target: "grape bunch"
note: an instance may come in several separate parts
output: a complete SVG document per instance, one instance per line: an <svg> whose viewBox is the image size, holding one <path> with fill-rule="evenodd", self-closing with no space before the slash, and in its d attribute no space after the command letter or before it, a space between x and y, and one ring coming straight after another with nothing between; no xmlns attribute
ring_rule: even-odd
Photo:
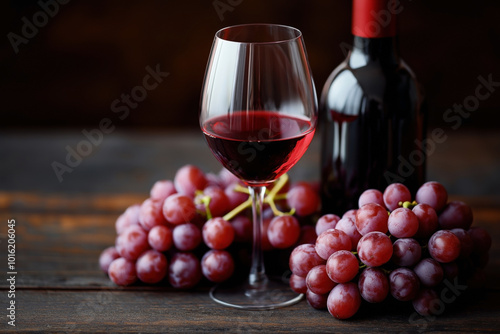
<svg viewBox="0 0 500 334"><path fill-rule="evenodd" d="M141 203L130 206L117 219L115 225L117 234L115 244L102 251L99 259L100 267L115 284L122 286L130 285L139 281L146 284L168 284L177 289L187 289L197 286L202 280L218 283L230 279L240 266L248 265L250 251L242 252L251 248L253 229L251 219L251 201L247 190L234 175L224 169L217 174L205 173L194 165L185 165L177 171L173 180L161 180L156 182L150 190L150 196ZM304 218L318 212L320 200L316 190L309 183L301 182L291 185L286 174L266 193L264 209L264 219L262 235L262 248L266 251L283 250L287 259L293 247L300 243L309 242L317 238L313 228L304 224Z"/></svg>
<svg viewBox="0 0 500 334"><path fill-rule="evenodd" d="M440 292L446 285L466 281L484 268L488 261L488 252L491 246L491 237L485 229L472 226L473 214L470 206L461 201L448 201L448 195L444 186L437 182L427 182L419 188L413 201L411 194L407 187L399 183L390 184L383 192L373 189L365 190L358 199L358 208L346 212L342 217L332 214L325 214L318 219L315 228L318 236L314 243L298 245L292 252L289 259L289 265L291 272L290 287L298 293L304 293L309 304L316 309L327 309L332 316L339 319L349 318L356 314L363 303L380 303L389 298L404 302L411 302L416 312L422 316L437 315Z"/></svg>

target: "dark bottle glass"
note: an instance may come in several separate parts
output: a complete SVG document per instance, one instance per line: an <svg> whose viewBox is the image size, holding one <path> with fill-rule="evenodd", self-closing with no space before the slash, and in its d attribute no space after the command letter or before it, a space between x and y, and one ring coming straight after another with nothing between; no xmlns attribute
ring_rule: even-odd
<svg viewBox="0 0 500 334"><path fill-rule="evenodd" d="M353 0L353 26L354 44L346 59L332 72L323 89L320 104L322 133L321 164L321 191L323 212L342 214L347 210L356 208L359 195L366 189L374 188L383 191L388 184L399 182L405 184L413 194L425 180L426 156L423 143L426 129L426 117L423 105L423 96L414 74L399 56L397 48L396 27L395 21L399 8L390 0Z"/></svg>

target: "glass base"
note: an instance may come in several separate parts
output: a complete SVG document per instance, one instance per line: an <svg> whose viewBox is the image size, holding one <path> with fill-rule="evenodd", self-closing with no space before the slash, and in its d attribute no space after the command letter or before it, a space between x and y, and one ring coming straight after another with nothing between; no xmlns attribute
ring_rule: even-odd
<svg viewBox="0 0 500 334"><path fill-rule="evenodd" d="M289 285L280 280L274 280L270 278L265 285L257 289L252 289L249 284L231 285L217 285L211 288L209 295L215 302L228 307L247 310L267 310L285 307L292 305L298 302L303 298L303 294L298 294L290 289Z"/></svg>

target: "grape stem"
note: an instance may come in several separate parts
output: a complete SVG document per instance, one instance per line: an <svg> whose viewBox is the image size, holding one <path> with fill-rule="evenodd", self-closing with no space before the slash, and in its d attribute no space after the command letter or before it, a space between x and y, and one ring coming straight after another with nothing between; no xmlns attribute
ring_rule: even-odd
<svg viewBox="0 0 500 334"><path fill-rule="evenodd" d="M207 195L202 197L197 200L198 202L203 204L204 206L207 220L208 220L212 219L212 215L209 206L211 199L211 197Z"/></svg>
<svg viewBox="0 0 500 334"><path fill-rule="evenodd" d="M271 190L264 200L264 203L269 204L275 216L292 215L295 213L295 209L293 208L288 212L283 212L277 209L276 205L275 204L275 200L278 193L288 181L289 180L289 176L285 172L278 180L276 184ZM286 199L286 193L285 195L284 193L285 197Z"/></svg>
<svg viewBox="0 0 500 334"><path fill-rule="evenodd" d="M272 190L268 192L264 199L264 203L269 205L275 216L292 215L295 213L295 209L293 208L288 212L283 212L279 210L276 206L275 201L277 200L286 199L286 194L278 194L285 184L288 182L289 178L288 174L284 173L278 180ZM224 220L229 221L246 209L251 207L252 201L250 195L247 200L232 210L222 217ZM249 193L248 189L244 188L243 186L237 185L234 190L245 193ZM204 204L207 210L207 218L209 213L208 204Z"/></svg>
<svg viewBox="0 0 500 334"><path fill-rule="evenodd" d="M274 198L274 200L282 200L287 198L287 193L283 193L281 194L276 194Z"/></svg>
<svg viewBox="0 0 500 334"><path fill-rule="evenodd" d="M401 202L401 201L397 204L401 207L403 207L411 210L412 209L419 204L415 201L411 202L409 201Z"/></svg>
<svg viewBox="0 0 500 334"><path fill-rule="evenodd" d="M248 199L229 212L225 215L223 217L224 220L229 221L246 209L252 206L252 199L249 197Z"/></svg>
<svg viewBox="0 0 500 334"><path fill-rule="evenodd" d="M235 188L234 186L234 191L236 191L248 194L249 196L249 192L248 188L245 187L239 184L236 184Z"/></svg>

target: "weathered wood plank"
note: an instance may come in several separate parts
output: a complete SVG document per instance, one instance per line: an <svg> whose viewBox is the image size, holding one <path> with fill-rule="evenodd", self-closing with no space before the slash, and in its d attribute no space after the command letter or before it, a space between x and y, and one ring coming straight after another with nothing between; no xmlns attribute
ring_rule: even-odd
<svg viewBox="0 0 500 334"><path fill-rule="evenodd" d="M304 300L293 306L277 310L265 311L244 311L225 308L210 301L206 292L183 292L167 293L163 291L73 291L27 290L21 291L16 295L16 329L26 332L35 331L64 332L73 331L96 332L171 332L175 333L202 332L220 333L227 330L232 333L261 332L286 333L311 333L324 332L347 333L360 332L364 333L383 332L463 332L471 331L496 332L500 325L499 313L500 307L498 303L491 301L500 299L500 292L496 290L462 296L440 316L436 318L423 318L415 315L409 303L386 304L382 307L375 305L363 305L362 310L354 317L346 321L336 320L325 311L313 310Z"/></svg>
<svg viewBox="0 0 500 334"><path fill-rule="evenodd" d="M10 216L0 215L0 221L5 222L13 217L16 221L16 269L18 273L17 287L45 287L68 286L82 287L83 286L110 286L109 279L99 270L98 259L100 252L107 247L114 244L116 233L114 228L115 214L104 215L92 214L81 215L75 214L46 214L42 213L22 214L18 213ZM0 237L0 245L6 245L7 235L2 233ZM7 247L1 247L2 258L7 259L6 255ZM1 281L0 287L5 287L7 282ZM1 230L5 234L6 229Z"/></svg>
<svg viewBox="0 0 500 334"><path fill-rule="evenodd" d="M9 212L13 214L18 213L36 212L59 213L64 212L73 213L94 213L98 212L105 213L121 213L130 205L143 202L150 194L131 194L133 193L105 195L95 194L49 194L26 192L4 192L0 191L0 211Z"/></svg>

